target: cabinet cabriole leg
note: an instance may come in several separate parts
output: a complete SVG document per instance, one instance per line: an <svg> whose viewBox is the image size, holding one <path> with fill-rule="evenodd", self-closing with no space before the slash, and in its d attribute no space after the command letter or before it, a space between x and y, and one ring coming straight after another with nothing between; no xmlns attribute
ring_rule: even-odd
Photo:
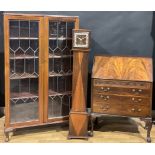
<svg viewBox="0 0 155 155"><path fill-rule="evenodd" d="M7 142L9 141L11 136L15 134L13 133L17 130L14 128L8 128L10 129L5 129L4 132L4 141ZM9 134L12 132L12 135Z"/></svg>
<svg viewBox="0 0 155 155"><path fill-rule="evenodd" d="M5 135L4 140L6 142L10 141L9 140L9 132L4 132L4 137Z"/></svg>

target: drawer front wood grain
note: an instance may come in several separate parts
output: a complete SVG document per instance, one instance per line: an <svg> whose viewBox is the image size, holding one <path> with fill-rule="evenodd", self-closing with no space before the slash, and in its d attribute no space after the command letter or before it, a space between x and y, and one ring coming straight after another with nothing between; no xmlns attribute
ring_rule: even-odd
<svg viewBox="0 0 155 155"><path fill-rule="evenodd" d="M128 96L124 96L110 95L98 94L94 94L93 99L95 102L95 103L100 102L107 103L111 104L110 103L122 104L122 105L126 104L135 105L145 105L143 106L151 104L150 103L150 98L142 97Z"/></svg>
<svg viewBox="0 0 155 155"><path fill-rule="evenodd" d="M146 89L150 89L151 87L151 83L149 82L145 82L133 81L129 81L115 80L109 80L97 79L93 79L93 85L96 86L111 86L122 87L126 87L131 88L129 87L134 88L134 87L137 88Z"/></svg>
<svg viewBox="0 0 155 155"><path fill-rule="evenodd" d="M127 116L140 117L149 117L151 114L150 110L150 106L148 105L138 105L124 104L110 103L98 102L94 102L92 109L93 112L98 113L106 114L117 115Z"/></svg>

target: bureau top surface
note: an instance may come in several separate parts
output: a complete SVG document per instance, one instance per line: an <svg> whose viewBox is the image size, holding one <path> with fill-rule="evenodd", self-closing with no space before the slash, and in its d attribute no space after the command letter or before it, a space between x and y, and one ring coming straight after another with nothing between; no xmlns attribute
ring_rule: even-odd
<svg viewBox="0 0 155 155"><path fill-rule="evenodd" d="M137 57L133 57L107 56L95 56L94 61L93 69L92 74L92 78L107 79L123 80L136 81L142 81L151 82L153 81L152 64L152 60L151 58Z"/></svg>

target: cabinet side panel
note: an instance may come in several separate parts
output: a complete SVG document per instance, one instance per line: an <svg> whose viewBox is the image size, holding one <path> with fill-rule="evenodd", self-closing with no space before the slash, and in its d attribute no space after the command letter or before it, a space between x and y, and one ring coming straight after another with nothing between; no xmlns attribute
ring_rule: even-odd
<svg viewBox="0 0 155 155"><path fill-rule="evenodd" d="M43 83L44 79L44 52L45 54L44 48L45 50L44 46L45 48L44 35L45 37L44 32L44 18L41 17L40 19L39 30L39 46L40 50L39 55L39 117L40 123L43 123L43 119L44 115L43 117L44 109L43 111L44 105L44 81Z"/></svg>
<svg viewBox="0 0 155 155"><path fill-rule="evenodd" d="M10 88L9 73L10 72L9 69L9 29L8 16L4 16L4 43L5 59L5 128L8 128L10 125L10 100L9 102L10 96L10 90L9 92Z"/></svg>

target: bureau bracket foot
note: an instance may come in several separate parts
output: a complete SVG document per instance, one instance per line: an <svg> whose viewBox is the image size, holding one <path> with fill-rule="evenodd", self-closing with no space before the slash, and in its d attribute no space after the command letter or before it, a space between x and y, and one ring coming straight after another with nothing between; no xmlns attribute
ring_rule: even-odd
<svg viewBox="0 0 155 155"><path fill-rule="evenodd" d="M146 118L145 120L146 124L145 127L147 131L147 136L146 141L149 143L151 143L151 139L150 134L152 127L152 119L150 118Z"/></svg>

